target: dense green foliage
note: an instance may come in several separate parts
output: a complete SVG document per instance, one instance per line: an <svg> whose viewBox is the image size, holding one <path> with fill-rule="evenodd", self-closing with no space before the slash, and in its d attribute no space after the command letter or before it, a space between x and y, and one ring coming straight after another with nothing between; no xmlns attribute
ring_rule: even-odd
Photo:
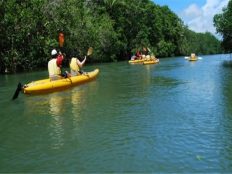
<svg viewBox="0 0 232 174"><path fill-rule="evenodd" d="M222 45L225 50L226 51L231 52L232 50L232 0L230 0L227 7L222 10L224 11L220 14L216 14L214 17L214 24L218 33L219 33L223 36L223 40Z"/></svg>
<svg viewBox="0 0 232 174"><path fill-rule="evenodd" d="M166 6L161 7L148 0L51 0L9 0L5 1L0 1L0 22L1 26L0 30L1 40L0 45L1 49L0 70L2 73L6 68L12 72L27 70L32 70L39 67L46 67L50 56L51 49L58 46L58 33L61 29L65 35L64 51L69 59L70 51L77 47L83 57L90 46L94 48L94 55L87 61L98 62L105 62L123 60L128 59L136 48L147 46L154 52L157 57L162 57L182 55L188 55L192 52L199 54L212 54L220 52L219 42L214 36L209 33L201 34L190 31L183 23L179 17L175 14Z"/></svg>
<svg viewBox="0 0 232 174"><path fill-rule="evenodd" d="M204 33L196 33L190 30L186 29L184 34L187 39L183 42L183 45L186 52L187 50L187 53L192 52L199 54L213 54L220 53L221 51L220 43L212 34L208 32Z"/></svg>

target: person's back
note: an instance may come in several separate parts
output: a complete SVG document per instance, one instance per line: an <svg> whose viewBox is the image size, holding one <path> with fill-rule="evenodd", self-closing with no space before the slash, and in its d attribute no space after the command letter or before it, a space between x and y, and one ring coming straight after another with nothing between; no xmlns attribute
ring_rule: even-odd
<svg viewBox="0 0 232 174"><path fill-rule="evenodd" d="M77 63L77 58L73 57L71 59L70 66L70 70L71 76L75 76L79 74L78 73L80 70L80 68Z"/></svg>
<svg viewBox="0 0 232 174"><path fill-rule="evenodd" d="M142 56L140 51L138 50L137 50L135 55L136 57L136 59L141 59Z"/></svg>
<svg viewBox="0 0 232 174"><path fill-rule="evenodd" d="M60 73L61 75L61 70L60 69L56 64L56 59L51 59L48 63L48 68L49 76L51 80L55 80L59 79Z"/></svg>
<svg viewBox="0 0 232 174"><path fill-rule="evenodd" d="M196 57L195 53L191 53L191 57L190 55L191 58L196 58Z"/></svg>
<svg viewBox="0 0 232 174"><path fill-rule="evenodd" d="M58 54L56 50L54 48L51 53L52 58L48 63L48 69L49 77L51 81L60 79L62 78L61 75L61 71L60 67L62 63L63 58L61 57L60 56L58 61L57 57L58 59Z"/></svg>
<svg viewBox="0 0 232 174"><path fill-rule="evenodd" d="M145 47L143 47L142 54L146 56L148 55L148 49Z"/></svg>
<svg viewBox="0 0 232 174"><path fill-rule="evenodd" d="M81 69L85 63L86 59L86 55L83 61L81 61L76 57L79 57L79 55L77 51L76 50L76 54L74 50L70 63L70 70L71 76L75 76L83 73L81 70ZM77 55L74 55L75 54Z"/></svg>

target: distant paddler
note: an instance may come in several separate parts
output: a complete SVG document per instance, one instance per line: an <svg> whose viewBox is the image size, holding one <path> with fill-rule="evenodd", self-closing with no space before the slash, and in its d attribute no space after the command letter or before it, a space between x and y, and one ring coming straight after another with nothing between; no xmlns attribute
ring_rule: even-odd
<svg viewBox="0 0 232 174"><path fill-rule="evenodd" d="M149 55L150 52L148 48L147 47L143 47L142 52L142 58L145 60L150 60L150 53Z"/></svg>
<svg viewBox="0 0 232 174"><path fill-rule="evenodd" d="M198 58L195 53L191 53L189 60L190 61L196 61Z"/></svg>
<svg viewBox="0 0 232 174"><path fill-rule="evenodd" d="M130 60L134 61L135 60L141 60L142 59L142 55L139 49L137 47L136 52L133 56L132 56Z"/></svg>
<svg viewBox="0 0 232 174"><path fill-rule="evenodd" d="M184 58L190 61L197 61L199 59L203 59L200 57L196 56L196 54L194 53L190 53L192 54L188 57L186 57Z"/></svg>

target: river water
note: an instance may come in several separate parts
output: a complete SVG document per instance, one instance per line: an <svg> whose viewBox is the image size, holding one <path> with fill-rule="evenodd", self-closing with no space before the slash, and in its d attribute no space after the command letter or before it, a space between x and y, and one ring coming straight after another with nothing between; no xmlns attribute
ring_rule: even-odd
<svg viewBox="0 0 232 174"><path fill-rule="evenodd" d="M19 81L25 83L46 77L48 72L43 71L13 75L0 75L0 172L92 172L179 172L191 173L196 172L232 172L232 68L222 66L223 61L228 59L229 55L215 55L211 56L203 56L201 61L190 62L181 57L161 59L159 64L153 65L132 65L125 62L93 65L84 67L87 72L97 68L101 69L97 80L63 91L45 95L29 96L22 94L15 100L11 101L12 96Z"/></svg>

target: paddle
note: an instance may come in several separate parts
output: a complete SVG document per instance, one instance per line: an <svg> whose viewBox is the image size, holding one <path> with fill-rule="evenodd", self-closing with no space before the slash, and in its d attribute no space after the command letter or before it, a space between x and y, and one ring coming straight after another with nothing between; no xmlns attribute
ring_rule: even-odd
<svg viewBox="0 0 232 174"><path fill-rule="evenodd" d="M19 82L16 89L14 94L12 98L12 100L14 100L18 97L19 93L22 89L22 84Z"/></svg>
<svg viewBox="0 0 232 174"><path fill-rule="evenodd" d="M58 37L59 47L62 48L64 44L65 39L64 34L62 31L60 31Z"/></svg>
<svg viewBox="0 0 232 174"><path fill-rule="evenodd" d="M204 58L200 57L197 57L197 59L202 60ZM191 58L186 56L183 58L187 59Z"/></svg>
<svg viewBox="0 0 232 174"><path fill-rule="evenodd" d="M91 55L93 52L93 48L91 47L90 46L87 52L87 57Z"/></svg>

